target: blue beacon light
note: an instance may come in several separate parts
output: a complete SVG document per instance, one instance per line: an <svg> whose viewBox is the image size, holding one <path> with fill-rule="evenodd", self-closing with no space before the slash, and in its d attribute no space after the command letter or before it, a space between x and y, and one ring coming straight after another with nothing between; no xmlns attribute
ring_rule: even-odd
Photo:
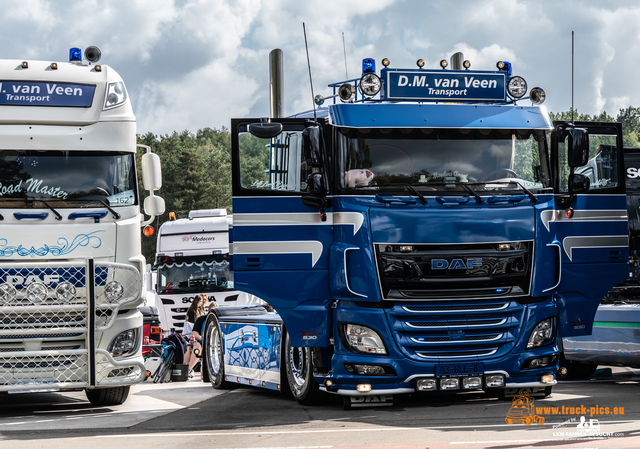
<svg viewBox="0 0 640 449"><path fill-rule="evenodd" d="M376 69L375 68L375 60L372 58L364 58L362 62L362 72L365 73L375 73Z"/></svg>
<svg viewBox="0 0 640 449"><path fill-rule="evenodd" d="M69 62L82 62L82 52L80 48L74 47L69 50Z"/></svg>

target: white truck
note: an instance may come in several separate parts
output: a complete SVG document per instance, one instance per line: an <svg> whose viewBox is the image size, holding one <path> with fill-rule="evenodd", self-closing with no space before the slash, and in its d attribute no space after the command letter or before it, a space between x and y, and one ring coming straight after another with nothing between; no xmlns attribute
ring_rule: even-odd
<svg viewBox="0 0 640 449"><path fill-rule="evenodd" d="M161 324L164 332L173 331L182 332L186 312L196 294L206 293L210 301L215 301L222 305L237 304L239 293L233 289L233 274L229 268L229 230L232 225L232 218L225 209L191 210L186 218L171 220L163 223L158 232L155 266L156 276L155 287L161 303L159 304Z"/></svg>
<svg viewBox="0 0 640 449"><path fill-rule="evenodd" d="M0 60L0 392L58 391L84 389L93 405L116 405L126 401L130 386L145 379L145 371L141 354L142 316L138 309L145 299L141 280L146 261L141 253L141 229L164 211L164 200L152 193L161 187L160 159L147 148L141 163L144 186L151 194L144 200L144 211L151 216L146 222L141 214L136 171L136 122L124 82L113 68L98 64L100 53L98 47L88 47L83 54L80 48L71 48L68 62Z"/></svg>

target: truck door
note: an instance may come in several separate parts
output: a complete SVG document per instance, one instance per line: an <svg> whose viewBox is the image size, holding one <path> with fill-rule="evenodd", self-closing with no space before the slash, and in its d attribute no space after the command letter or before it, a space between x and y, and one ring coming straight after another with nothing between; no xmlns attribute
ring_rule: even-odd
<svg viewBox="0 0 640 449"><path fill-rule="evenodd" d="M552 154L556 210L544 211L543 223L555 237L559 283L555 291L559 304L559 326L560 336L591 335L594 316L599 303L609 289L628 278L628 226L621 124L615 123L600 123L576 122L573 128L588 132L588 142L584 142L582 154L578 158L576 152L569 149L582 135L574 135L569 124L553 123L557 126L552 134Z"/></svg>
<svg viewBox="0 0 640 449"><path fill-rule="evenodd" d="M329 249L333 240L333 220L328 193L327 154L323 148L325 139L323 125L306 119L270 119L269 123L256 119L233 119L232 125L233 197L233 218L232 251L235 289L256 295L271 304L280 315L295 346L328 346L331 327L329 322L331 299L329 288Z"/></svg>

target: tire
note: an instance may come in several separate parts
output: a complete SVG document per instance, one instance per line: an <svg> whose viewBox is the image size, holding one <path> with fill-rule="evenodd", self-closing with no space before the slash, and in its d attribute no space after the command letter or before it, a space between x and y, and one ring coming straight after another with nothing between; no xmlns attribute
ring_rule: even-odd
<svg viewBox="0 0 640 449"><path fill-rule="evenodd" d="M291 394L298 403L304 405L318 405L326 402L327 395L320 391L318 384L313 376L313 371L311 353L310 347L292 347L288 332L284 330L285 337L283 341L282 357L288 385Z"/></svg>
<svg viewBox="0 0 640 449"><path fill-rule="evenodd" d="M224 347L222 341L222 335L219 322L216 316L211 314L207 320L205 327L204 336L203 340L205 344L203 350L203 362L206 366L206 370L208 374L209 379L214 389L225 389L230 388L231 384L225 380L224 367Z"/></svg>
<svg viewBox="0 0 640 449"><path fill-rule="evenodd" d="M95 406L111 406L123 404L127 398L130 390L130 386L120 386L122 387L103 388L101 389L85 390L86 395L91 404Z"/></svg>

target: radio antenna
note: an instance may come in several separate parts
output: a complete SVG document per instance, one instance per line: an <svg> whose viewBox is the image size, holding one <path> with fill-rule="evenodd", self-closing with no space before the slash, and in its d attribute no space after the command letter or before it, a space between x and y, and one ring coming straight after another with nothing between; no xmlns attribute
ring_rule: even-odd
<svg viewBox="0 0 640 449"><path fill-rule="evenodd" d="M571 102L572 123L572 127L574 124L574 31L572 31L572 50L571 83L571 98L572 104Z"/></svg>
<svg viewBox="0 0 640 449"><path fill-rule="evenodd" d="M345 72L346 80L350 79L349 78L348 76L347 63L346 49L345 38L344 32L342 32L343 48L344 57L345 67Z"/></svg>
<svg viewBox="0 0 640 449"><path fill-rule="evenodd" d="M308 47L307 42L305 23L303 21L303 31L305 43L306 54L307 58L309 75L310 81L312 100L314 116L314 122L318 122L317 121L315 102L315 98L314 96L312 80L310 64Z"/></svg>

